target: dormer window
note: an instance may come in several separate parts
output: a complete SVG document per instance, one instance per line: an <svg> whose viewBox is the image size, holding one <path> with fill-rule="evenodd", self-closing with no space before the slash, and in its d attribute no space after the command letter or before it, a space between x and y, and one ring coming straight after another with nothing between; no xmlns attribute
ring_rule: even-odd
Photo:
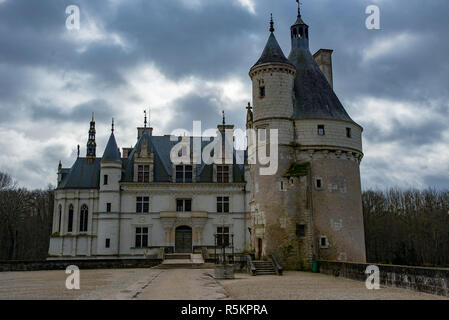
<svg viewBox="0 0 449 320"><path fill-rule="evenodd" d="M218 166L217 167L217 182L220 183L229 183L230 181L229 176L229 166L226 166L220 165Z"/></svg>
<svg viewBox="0 0 449 320"><path fill-rule="evenodd" d="M179 183L191 183L193 179L193 166L191 165L177 165L176 168L176 182Z"/></svg>
<svg viewBox="0 0 449 320"><path fill-rule="evenodd" d="M138 165L138 171L137 182L145 183L149 183L150 181L150 166L148 165Z"/></svg>

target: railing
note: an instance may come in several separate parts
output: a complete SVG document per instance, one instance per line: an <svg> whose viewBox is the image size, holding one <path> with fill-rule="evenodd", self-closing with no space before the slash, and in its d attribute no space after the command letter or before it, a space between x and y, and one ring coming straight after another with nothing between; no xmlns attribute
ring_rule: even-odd
<svg viewBox="0 0 449 320"><path fill-rule="evenodd" d="M275 255L274 254L270 254L270 257L272 261L275 268L276 274L280 276L282 276L283 272L283 268L278 261Z"/></svg>
<svg viewBox="0 0 449 320"><path fill-rule="evenodd" d="M252 259L250 255L248 255L246 256L247 260L247 266L248 270L251 274L251 275L255 276L256 274L256 268L252 261Z"/></svg>

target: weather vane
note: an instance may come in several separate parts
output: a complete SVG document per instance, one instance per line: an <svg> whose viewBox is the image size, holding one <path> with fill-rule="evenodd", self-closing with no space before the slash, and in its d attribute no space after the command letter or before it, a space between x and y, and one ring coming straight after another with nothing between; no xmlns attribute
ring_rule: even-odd
<svg viewBox="0 0 449 320"><path fill-rule="evenodd" d="M295 1L298 3L298 17L301 17L300 7L303 3L298 0Z"/></svg>

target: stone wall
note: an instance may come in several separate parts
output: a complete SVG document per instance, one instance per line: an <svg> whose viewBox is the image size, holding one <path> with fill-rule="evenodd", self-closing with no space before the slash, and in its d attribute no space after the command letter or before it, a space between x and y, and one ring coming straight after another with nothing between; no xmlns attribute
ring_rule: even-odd
<svg viewBox="0 0 449 320"><path fill-rule="evenodd" d="M81 269L109 269L132 268L148 268L153 267L162 263L162 259L94 259L90 260L61 260L39 261L0 261L0 272L11 271L28 271L51 270L65 270L70 265L75 265Z"/></svg>
<svg viewBox="0 0 449 320"><path fill-rule="evenodd" d="M417 291L444 296L449 296L449 269L439 268L432 268L405 266L388 265L377 264L380 271L380 285L404 288ZM320 261L320 272L326 274L335 276L348 278L361 281L365 281L368 276L365 271L370 264L366 263L359 263L332 261Z"/></svg>

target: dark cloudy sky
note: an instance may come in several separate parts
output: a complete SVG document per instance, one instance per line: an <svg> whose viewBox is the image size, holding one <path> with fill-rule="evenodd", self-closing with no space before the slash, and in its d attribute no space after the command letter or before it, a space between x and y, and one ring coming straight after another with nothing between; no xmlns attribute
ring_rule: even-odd
<svg viewBox="0 0 449 320"><path fill-rule="evenodd" d="M76 158L76 147L79 143L84 156L91 111L96 113L98 154L102 155L110 129L111 118L115 117L117 141L120 147L135 145L137 125L142 125L144 108L151 106L151 120L156 134L166 134L177 128L191 128L193 120L202 120L204 128L215 127L220 120L222 109L226 110L228 121L244 129L246 103L251 100L251 83L247 73L260 55L267 39L269 14L274 13L277 38L287 56L290 50L289 27L296 19L296 1L289 0L0 0L0 170L9 172L23 187L39 188L55 182L58 162L62 160L64 167L70 167ZM334 48L334 88L352 118L364 127L364 157L361 168L363 188L381 188L391 186L449 188L449 64L448 60L449 2L445 0L303 0L303 18L310 25L311 53L321 48ZM365 8L371 4L379 5L381 12L381 30L366 30L365 25ZM66 30L67 5L78 5L81 11L80 30Z"/></svg>

